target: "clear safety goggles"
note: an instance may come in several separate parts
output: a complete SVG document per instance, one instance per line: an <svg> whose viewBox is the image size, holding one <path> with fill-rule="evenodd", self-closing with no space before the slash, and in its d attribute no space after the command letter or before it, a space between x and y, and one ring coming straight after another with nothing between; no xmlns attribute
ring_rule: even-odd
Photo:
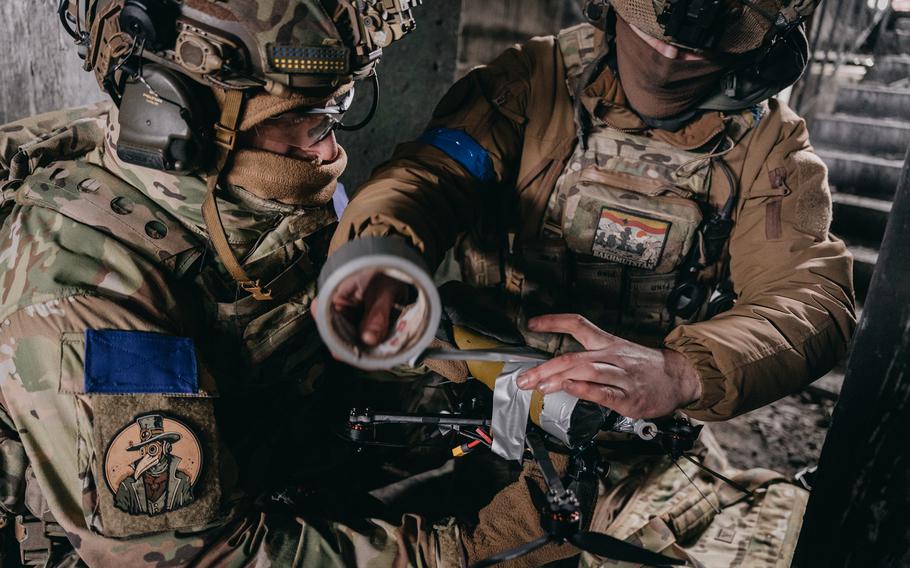
<svg viewBox="0 0 910 568"><path fill-rule="evenodd" d="M354 97L353 87L338 102L322 107L314 107L297 109L268 118L253 128L258 135L274 141L302 148L306 148L318 143L330 134L334 130L342 125L342 121L345 113L350 107Z"/></svg>

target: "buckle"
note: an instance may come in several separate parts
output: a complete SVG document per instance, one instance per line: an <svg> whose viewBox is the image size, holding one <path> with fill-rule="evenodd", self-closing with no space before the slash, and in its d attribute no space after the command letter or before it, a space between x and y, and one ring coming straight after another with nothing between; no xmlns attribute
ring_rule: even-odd
<svg viewBox="0 0 910 568"><path fill-rule="evenodd" d="M234 150L236 143L238 131L226 127L219 123L214 124L214 143L228 151Z"/></svg>
<svg viewBox="0 0 910 568"><path fill-rule="evenodd" d="M68 541L65 533L57 523L51 520L39 519L29 516L17 515L14 522L14 531L16 540L19 544L21 564L25 566L46 565L59 547L57 543L61 544Z"/></svg>
<svg viewBox="0 0 910 568"><path fill-rule="evenodd" d="M263 290L259 280L248 280L239 282L240 287L245 291L253 296L257 301L267 301L273 299L271 290Z"/></svg>

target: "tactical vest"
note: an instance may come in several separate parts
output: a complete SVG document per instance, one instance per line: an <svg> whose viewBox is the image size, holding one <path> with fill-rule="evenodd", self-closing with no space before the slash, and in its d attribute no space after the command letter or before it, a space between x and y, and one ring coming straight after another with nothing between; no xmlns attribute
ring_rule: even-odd
<svg viewBox="0 0 910 568"><path fill-rule="evenodd" d="M513 295L520 297L524 314L556 309L580 313L604 329L642 343L656 345L674 327L684 321L697 321L709 314L708 299L726 267L719 253L724 246L704 230L717 216L707 197L719 191L734 196L726 208L732 212L736 191L729 179L715 180L713 164L745 136L759 120L766 106L724 117L725 128L705 147L687 151L647 136L647 132L622 131L591 115L589 127L576 126L584 133L550 194L539 235L515 246L503 270L468 236L459 252L464 279L476 285L500 284ZM583 108L582 81L587 69L608 54L594 45L595 29L588 24L561 31L557 41L566 66L567 86L576 107ZM669 307L672 294L686 282L699 285L704 298L695 312L682 315ZM553 350L559 347L549 338L525 337L537 347ZM714 249L714 258L705 258L706 247Z"/></svg>

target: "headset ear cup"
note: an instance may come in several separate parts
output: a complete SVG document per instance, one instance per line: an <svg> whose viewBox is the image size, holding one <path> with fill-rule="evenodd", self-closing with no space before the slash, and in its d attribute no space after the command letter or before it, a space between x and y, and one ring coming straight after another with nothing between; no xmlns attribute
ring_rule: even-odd
<svg viewBox="0 0 910 568"><path fill-rule="evenodd" d="M785 35L779 38L769 49L765 50L762 56L756 63L755 70L756 76L760 81L772 84L781 84L782 88L788 86L798 80L807 66L808 60L808 42L802 25L795 27Z"/></svg>
<svg viewBox="0 0 910 568"><path fill-rule="evenodd" d="M159 65L148 64L137 71L141 77L127 79L119 112L120 134L117 144L117 155L125 162L159 170L186 173L208 169L214 149L212 131L217 115L218 106L211 89L195 82L178 72Z"/></svg>
<svg viewBox="0 0 910 568"><path fill-rule="evenodd" d="M609 3L602 0L587 0L583 10L584 15L587 21L598 28L604 29L606 25L608 14L611 10Z"/></svg>

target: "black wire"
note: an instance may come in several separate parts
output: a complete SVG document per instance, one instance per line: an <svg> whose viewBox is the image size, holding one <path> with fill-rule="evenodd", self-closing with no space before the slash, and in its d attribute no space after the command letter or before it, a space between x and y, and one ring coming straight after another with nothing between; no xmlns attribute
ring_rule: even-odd
<svg viewBox="0 0 910 568"><path fill-rule="evenodd" d="M724 219L731 219L734 208L739 198L739 185L734 175L729 166L721 156L716 161L720 166L727 180L730 187L730 194L721 212L721 217Z"/></svg>
<svg viewBox="0 0 910 568"><path fill-rule="evenodd" d="M704 471L737 490L750 497L754 497L754 492L735 482L725 476L702 464L687 454L681 454L684 458L691 462Z"/></svg>
<svg viewBox="0 0 910 568"><path fill-rule="evenodd" d="M358 123L350 126L340 123L338 125L337 129L344 131L355 131L364 128L374 117L379 105L380 91L378 75L376 71L374 70L371 76L372 77L373 97L370 110L366 117Z"/></svg>
<svg viewBox="0 0 910 568"><path fill-rule="evenodd" d="M515 559L526 554L530 553L539 548L549 543L551 539L549 535L545 535L523 545L491 556L472 565L470 568L484 568Z"/></svg>
<svg viewBox="0 0 910 568"><path fill-rule="evenodd" d="M686 565L684 560L671 557L655 552L641 546L604 533L589 531L582 531L569 536L568 541L580 549L601 557L634 564L652 566Z"/></svg>
<svg viewBox="0 0 910 568"><path fill-rule="evenodd" d="M58 16L65 31L77 42L82 42L82 37L74 30L73 30L67 17L67 10L71 0L60 0L58 7Z"/></svg>

